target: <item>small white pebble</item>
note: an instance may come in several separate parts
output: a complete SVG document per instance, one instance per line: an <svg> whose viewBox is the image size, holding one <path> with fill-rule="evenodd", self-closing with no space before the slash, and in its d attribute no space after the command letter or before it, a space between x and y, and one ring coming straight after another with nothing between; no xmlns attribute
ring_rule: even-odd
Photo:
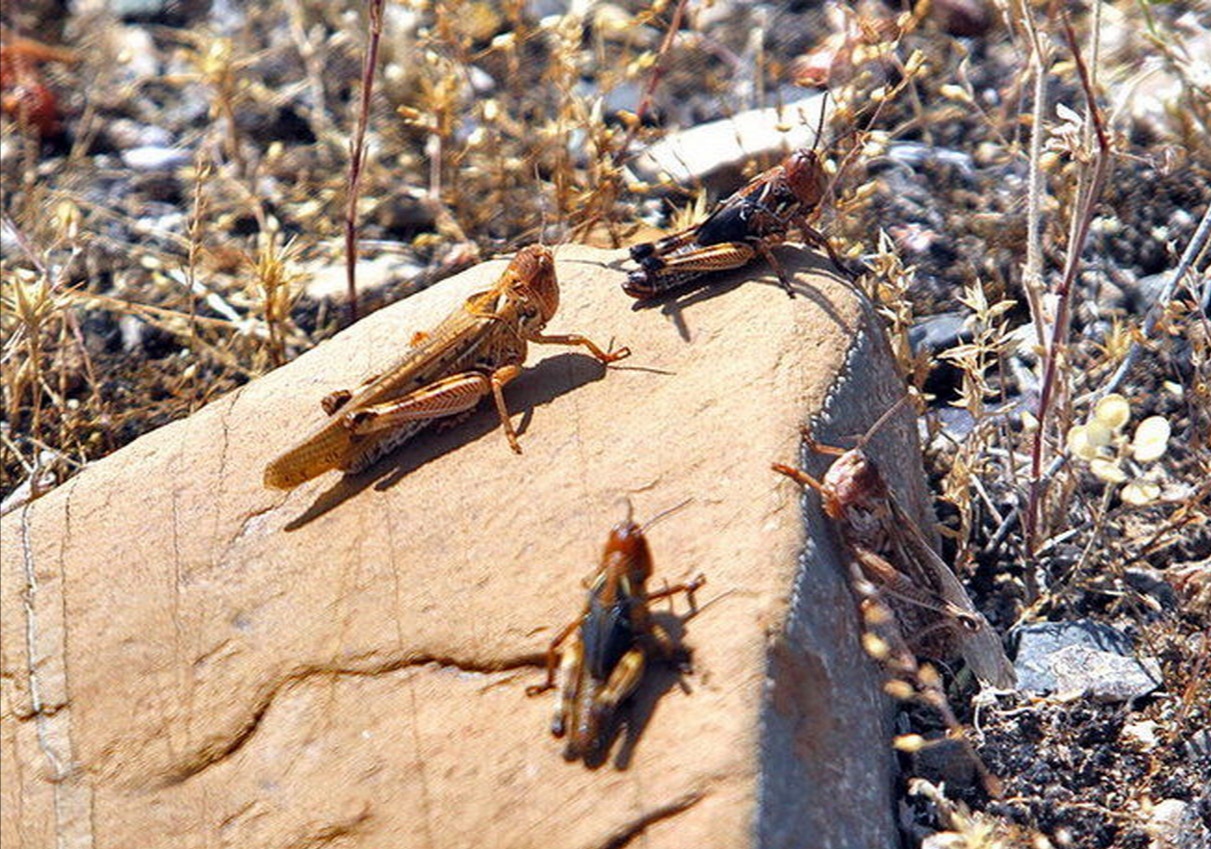
<svg viewBox="0 0 1211 849"><path fill-rule="evenodd" d="M168 148L156 146L144 146L130 149L122 152L121 157L124 164L133 170L142 171L168 170L186 165L190 162L191 155L188 151L176 148Z"/></svg>

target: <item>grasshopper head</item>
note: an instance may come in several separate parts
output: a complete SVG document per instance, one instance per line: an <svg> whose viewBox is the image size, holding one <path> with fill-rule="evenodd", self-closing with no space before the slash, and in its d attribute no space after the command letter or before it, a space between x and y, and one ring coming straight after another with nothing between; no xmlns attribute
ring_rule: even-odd
<svg viewBox="0 0 1211 849"><path fill-rule="evenodd" d="M628 500L627 518L612 528L604 550L602 561L605 566L620 570L628 581L632 591L641 588L652 572L652 558L643 528L633 520L631 506Z"/></svg>
<svg viewBox="0 0 1211 849"><path fill-rule="evenodd" d="M827 188L827 179L821 160L813 150L806 148L800 148L788 156L782 164L787 184L806 213L818 206L823 199Z"/></svg>
<svg viewBox="0 0 1211 849"><path fill-rule="evenodd" d="M853 449L842 454L830 467L822 480L823 488L830 495L825 500L826 511L834 518L843 518L833 512L842 513L847 507L863 507L871 502L888 497L887 486L876 464L860 449Z"/></svg>
<svg viewBox="0 0 1211 849"><path fill-rule="evenodd" d="M509 289L512 295L536 309L542 327L553 317L559 307L559 291L553 255L548 247L541 245L530 245L517 253L505 273L510 279Z"/></svg>

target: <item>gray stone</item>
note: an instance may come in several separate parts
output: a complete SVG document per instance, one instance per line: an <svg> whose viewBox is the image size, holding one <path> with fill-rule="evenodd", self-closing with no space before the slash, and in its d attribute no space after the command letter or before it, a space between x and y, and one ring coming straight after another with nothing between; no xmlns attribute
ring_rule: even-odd
<svg viewBox="0 0 1211 849"><path fill-rule="evenodd" d="M1145 695L1158 687L1161 679L1159 665L1155 659L1137 660L1133 655L1129 637L1110 626L1089 620L1067 622L1033 623L1013 630L1012 638L1017 646L1015 665L1020 690L1029 693L1055 693L1067 696L1081 695L1101 700L1120 701Z"/></svg>
<svg viewBox="0 0 1211 849"><path fill-rule="evenodd" d="M1152 838L1149 849L1207 849L1211 844L1211 833L1198 814L1197 805L1178 799L1165 799L1156 803L1147 824L1148 831Z"/></svg>

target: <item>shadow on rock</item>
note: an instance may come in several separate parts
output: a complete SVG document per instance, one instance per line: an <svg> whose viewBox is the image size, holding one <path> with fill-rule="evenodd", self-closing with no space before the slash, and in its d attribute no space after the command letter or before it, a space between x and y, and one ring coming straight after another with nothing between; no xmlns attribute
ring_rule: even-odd
<svg viewBox="0 0 1211 849"><path fill-rule="evenodd" d="M688 308L733 291L744 283L753 282L783 290L775 273L762 260L739 269L708 273L672 287L666 294L637 301L631 309L638 311L657 308L672 321L684 341L689 342L692 337L683 312ZM774 249L785 271L792 276L791 288L794 297L804 297L812 301L832 320L841 325L843 320L830 299L824 296L816 287L808 285L795 275L802 273L827 275L839 278L838 271L829 258L813 251L787 246L780 246Z"/></svg>
<svg viewBox="0 0 1211 849"><path fill-rule="evenodd" d="M620 734L623 738L613 762L615 768L621 771L629 769L635 750L648 726L662 697L676 685L687 693L691 691L684 674L689 671L692 649L684 645L685 623L696 614L690 613L683 617L670 612L654 612L651 621L664 629L679 648L674 657L667 660L649 657L643 677L636 691L621 706L602 733L600 745L584 755L583 762L588 769L597 769L605 763Z"/></svg>

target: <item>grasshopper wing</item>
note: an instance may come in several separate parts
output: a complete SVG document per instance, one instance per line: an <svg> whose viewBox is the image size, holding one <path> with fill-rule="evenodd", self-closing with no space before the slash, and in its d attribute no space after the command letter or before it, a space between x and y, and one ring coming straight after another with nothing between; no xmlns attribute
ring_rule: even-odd
<svg viewBox="0 0 1211 849"><path fill-rule="evenodd" d="M997 633L976 609L964 587L953 571L927 542L917 525L892 496L889 500L892 506L893 522L901 534L900 541L903 545L905 562L915 564L923 574L915 577L926 583L946 602L963 611L962 626L958 630L961 654L977 677L983 682L997 689L1012 689L1016 683L1016 675Z"/></svg>

